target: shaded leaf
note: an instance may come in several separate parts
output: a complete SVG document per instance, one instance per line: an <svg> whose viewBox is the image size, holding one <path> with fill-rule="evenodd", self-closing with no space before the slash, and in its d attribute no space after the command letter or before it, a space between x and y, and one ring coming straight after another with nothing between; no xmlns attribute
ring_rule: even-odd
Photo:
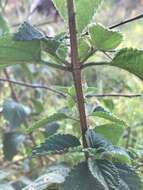
<svg viewBox="0 0 143 190"><path fill-rule="evenodd" d="M72 169L70 173L69 172L69 176L66 179L65 183L64 184L64 188L62 189L67 190L89 190L90 187L90 190L94 190L96 189L100 190L104 190L106 189L102 186L103 185L99 183L93 176L89 170L87 162L82 162L80 163Z"/></svg>
<svg viewBox="0 0 143 190"><path fill-rule="evenodd" d="M117 168L118 169L121 180L121 184L119 189L122 190L139 190L143 189L143 184L140 178L133 168L132 168L129 166L125 164L117 163L115 163L115 165Z"/></svg>
<svg viewBox="0 0 143 190"><path fill-rule="evenodd" d="M23 143L25 139L24 135L14 132L7 132L9 133L5 133L3 137L3 148L4 156L6 160L12 160L13 158L17 153L19 149Z"/></svg>
<svg viewBox="0 0 143 190"><path fill-rule="evenodd" d="M55 134L58 130L60 126L58 123L52 122L54 123L51 123L47 125L44 127L45 129L44 135L47 137L49 137Z"/></svg>
<svg viewBox="0 0 143 190"><path fill-rule="evenodd" d="M91 38L91 42L94 48L98 49L99 50L111 50L116 48L122 41L122 35L118 32L113 31L109 30L98 24L92 24L89 28L89 33Z"/></svg>
<svg viewBox="0 0 143 190"><path fill-rule="evenodd" d="M111 142L105 139L102 135L95 132L94 130L88 129L86 132L86 139L88 146L89 147L99 149L102 151L109 149L109 147L113 147L112 146Z"/></svg>
<svg viewBox="0 0 143 190"><path fill-rule="evenodd" d="M125 49L121 49L115 56L113 60L110 64L110 65L118 67L128 71L131 73L132 73L138 77L143 80L143 51L141 50L134 49L130 48L123 48Z"/></svg>
<svg viewBox="0 0 143 190"><path fill-rule="evenodd" d="M14 39L20 41L29 41L36 40L40 40L44 38L45 38L44 34L38 30L33 26L27 22L24 22L19 28L17 33L14 34Z"/></svg>
<svg viewBox="0 0 143 190"><path fill-rule="evenodd" d="M104 188L104 189L108 189L110 190L110 189L114 190L118 189L119 185L119 174L117 169L112 162L106 160L102 160L88 159L88 163L89 169L94 177L98 180L100 184L101 183Z"/></svg>
<svg viewBox="0 0 143 190"><path fill-rule="evenodd" d="M20 103L18 103L13 100L6 100L3 105L3 114L5 118L9 123L9 125L11 128L15 128L20 126L23 121L24 123L25 118L30 114L30 109L22 104Z"/></svg>
<svg viewBox="0 0 143 190"><path fill-rule="evenodd" d="M49 152L53 153L58 154L66 152L69 148L73 148L79 146L80 144L79 140L76 137L69 134L63 134L65 135L59 134L55 135L54 135L46 139L45 142L34 148L32 152L33 152L33 155L43 155L48 153Z"/></svg>

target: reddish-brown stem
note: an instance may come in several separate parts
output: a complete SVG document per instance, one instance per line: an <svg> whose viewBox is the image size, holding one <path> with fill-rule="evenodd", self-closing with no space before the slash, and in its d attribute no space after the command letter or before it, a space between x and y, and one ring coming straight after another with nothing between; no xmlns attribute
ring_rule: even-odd
<svg viewBox="0 0 143 190"><path fill-rule="evenodd" d="M69 29L70 36L71 54L71 61L72 71L74 82L76 92L77 102L79 112L80 120L81 134L82 132L83 147L86 148L87 146L86 140L85 138L85 134L87 130L88 127L87 124L86 116L84 103L84 99L82 87L81 73L80 60L79 62L78 49L77 40L76 25L74 8L74 4L73 0L67 0L68 15Z"/></svg>

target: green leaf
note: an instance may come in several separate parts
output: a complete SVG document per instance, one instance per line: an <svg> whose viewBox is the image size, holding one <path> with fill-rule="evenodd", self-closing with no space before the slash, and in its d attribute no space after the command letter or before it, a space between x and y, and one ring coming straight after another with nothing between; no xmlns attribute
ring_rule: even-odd
<svg viewBox="0 0 143 190"><path fill-rule="evenodd" d="M95 132L96 132L102 135L107 139L114 145L117 145L120 139L123 134L124 130L124 126L123 125L119 125L115 123L111 123L107 124L98 126L95 127Z"/></svg>
<svg viewBox="0 0 143 190"><path fill-rule="evenodd" d="M25 118L30 114L30 109L22 104L18 103L13 100L6 100L3 105L3 114L5 118L9 123L9 125L11 128L15 128L20 126L23 121L24 123Z"/></svg>
<svg viewBox="0 0 143 190"><path fill-rule="evenodd" d="M44 174L39 177L27 186L22 190L28 190L32 187L31 186L35 189L33 190L43 190L48 189L48 186L50 190L51 189L51 185L60 184L64 182L66 177L70 171L70 168L68 164L64 163L60 163L53 165L49 166L47 170L46 170Z"/></svg>
<svg viewBox="0 0 143 190"><path fill-rule="evenodd" d="M90 114L90 116L94 116L106 119L107 120L117 123L118 125L122 125L126 126L127 124L122 120L117 117L112 113L104 108L100 106L99 106L95 108L92 114Z"/></svg>
<svg viewBox="0 0 143 190"><path fill-rule="evenodd" d="M122 49L117 53L113 59L113 60L110 64L110 65L118 67L128 71L131 73L132 73L138 77L142 80L143 80L143 51L141 50L134 49L130 48L126 48Z"/></svg>
<svg viewBox="0 0 143 190"><path fill-rule="evenodd" d="M1 36L9 32L9 27L6 19L0 14L0 36Z"/></svg>
<svg viewBox="0 0 143 190"><path fill-rule="evenodd" d="M65 181L63 190L93 190L97 189L98 190L105 190L103 186L95 179L89 170L87 162L82 162L78 164L78 165L73 168L69 174L69 175L66 179L66 181Z"/></svg>
<svg viewBox="0 0 143 190"><path fill-rule="evenodd" d="M96 12L98 8L102 1L103 0L78 0L78 1L76 0L75 3L76 14L77 28L78 33L82 33L82 32L87 26L87 25L91 23L92 19ZM67 23L67 11L66 0L63 0L61 4L61 0L55 0L53 1L55 5L59 11L62 16L65 20Z"/></svg>
<svg viewBox="0 0 143 190"><path fill-rule="evenodd" d="M20 64L29 63L35 63L40 61L41 59L41 55L40 42L38 41L15 41L13 40L13 36L7 35L0 37L0 68L2 68L6 67L10 65Z"/></svg>
<svg viewBox="0 0 143 190"><path fill-rule="evenodd" d="M89 41L85 38L80 38L79 41L79 45L78 49L80 61L82 61L90 55L91 50L91 46Z"/></svg>
<svg viewBox="0 0 143 190"><path fill-rule="evenodd" d="M126 163L131 164L131 159L129 155L125 149L120 147L110 147L110 149L105 151L105 152L102 153L101 158L110 158L113 159L111 160L115 162Z"/></svg>
<svg viewBox="0 0 143 190"><path fill-rule="evenodd" d="M57 56L62 60L65 61L66 58L68 54L68 48L66 44L63 44L59 45L59 46L56 51Z"/></svg>
<svg viewBox="0 0 143 190"><path fill-rule="evenodd" d="M92 24L89 28L89 33L91 38L91 42L94 48L98 49L99 50L111 50L116 48L122 41L122 35L118 32L113 31L109 30L102 26L98 24Z"/></svg>
<svg viewBox="0 0 143 190"><path fill-rule="evenodd" d="M101 183L104 188L104 189L108 189L117 190L119 186L119 174L117 169L112 162L105 160L100 160L90 159L89 157L88 161L88 165L89 169L94 177L95 177L95 179L100 182L98 183Z"/></svg>
<svg viewBox="0 0 143 190"><path fill-rule="evenodd" d="M143 184L140 178L133 168L132 168L126 164L116 163L115 164L116 168L117 168L121 179L120 186L119 190L142 190L143 188Z"/></svg>
<svg viewBox="0 0 143 190"><path fill-rule="evenodd" d="M39 146L34 148L32 152L34 156L35 155L43 155L49 153L47 152L55 154L60 154L65 152L68 151L69 148L73 148L79 146L80 146L80 142L79 141L76 137L69 134L56 134L58 135L54 135L46 139L44 143L40 144Z"/></svg>
<svg viewBox="0 0 143 190"><path fill-rule="evenodd" d="M60 121L68 118L68 116L66 114L62 113L54 113L53 115L45 117L41 119L35 123L27 130L29 133L36 129L40 128L48 124L56 121Z"/></svg>
<svg viewBox="0 0 143 190"><path fill-rule="evenodd" d="M86 132L86 139L88 146L89 147L98 149L102 151L109 149L109 147L113 147L112 146L111 142L106 139L100 134L96 133L94 130L90 129L89 128Z"/></svg>

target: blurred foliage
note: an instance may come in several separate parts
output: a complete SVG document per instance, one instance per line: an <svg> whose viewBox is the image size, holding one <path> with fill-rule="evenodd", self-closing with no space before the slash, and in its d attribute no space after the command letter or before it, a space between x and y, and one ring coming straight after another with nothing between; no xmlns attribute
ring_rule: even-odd
<svg viewBox="0 0 143 190"><path fill-rule="evenodd" d="M47 171L47 165L57 164L57 160L66 161L70 161L71 165L76 163L82 155L79 153L75 154L63 155L61 157L48 155L46 158L40 157L35 159L29 159L32 147L43 142L44 138L58 131L73 134L80 138L79 127L78 121L74 119L78 114L75 106L74 99L75 93L73 89L73 84L70 73L54 70L49 67L35 64L36 65L16 65L7 69L0 71L0 78L9 78L16 81L21 81L29 83L51 85L62 92L70 94L67 99L63 97L45 89L37 89L14 85L4 82L0 80L0 185L0 190L6 189L10 190L14 189L19 190L31 183L33 179L35 187L37 190L43 187L36 187L37 181L34 181L39 175L46 175ZM143 173L143 97L130 98L116 97L93 97L88 99L86 106L87 112L96 107L99 103L111 111L128 124L124 131L119 144L128 149L132 158L132 162L134 166ZM54 36L60 32L64 31L64 27L63 21L58 14L51 3L47 4L44 0L31 2L33 0L0 0L0 14L6 18L10 26L11 32L15 32L20 24L27 20L43 31L46 36ZM107 66L101 69L97 67L89 68L84 71L84 79L85 92L88 86L88 92L104 94L116 93L129 94L143 94L143 83L136 77L123 70L121 72L116 68ZM143 0L110 0L102 4L94 21L99 22L107 26L110 26L131 17L142 13ZM124 35L123 43L119 46L124 47L133 47L143 49L143 20L140 20L118 28ZM51 120L51 123L46 122L42 128L38 128L28 135L26 130L42 118L53 115L58 112L70 113L70 117L65 120L59 119ZM97 117L96 122L93 118L89 121L91 125L104 125L105 121ZM63 180L62 176L57 176L57 170L52 168L51 178L56 177L60 184ZM105 55L99 53L98 58L93 56L92 60L101 61ZM70 168L63 164L62 166L68 173ZM16 121L17 125L13 127L12 122ZM46 178L42 179L46 188L45 180ZM19 110L15 111L16 105ZM55 128L51 130L51 125ZM72 109L72 115L69 110ZM7 113L6 116L2 112ZM68 106L66 109L66 103Z"/></svg>

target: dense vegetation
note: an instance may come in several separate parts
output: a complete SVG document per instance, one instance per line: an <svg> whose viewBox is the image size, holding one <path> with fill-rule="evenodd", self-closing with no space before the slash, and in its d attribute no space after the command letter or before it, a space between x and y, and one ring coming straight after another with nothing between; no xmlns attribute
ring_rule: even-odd
<svg viewBox="0 0 143 190"><path fill-rule="evenodd" d="M116 7L122 6L124 1L117 1L104 2L101 0L62 0L44 1L33 1L29 12L28 3L23 3L20 10L20 4L17 10L17 14L22 16L21 12L26 13L26 21L21 22L20 26L14 23L7 22L5 15L9 18L8 13L9 2L5 1L0 1L1 8L0 23L0 99L1 106L0 111L1 150L0 155L0 189L21 189L25 190L32 189L40 190L49 189L82 190L94 189L103 190L143 190L142 164L143 160L142 139L142 126L143 122L142 111L142 93L143 89L142 85L143 75L143 54L142 45L139 40L142 33L142 28L135 22L139 23L143 15L136 16L132 10L142 3L142 1L126 2L127 9L126 16L133 14L131 19L124 19L124 21L107 26L113 19L109 20L115 13L119 14ZM36 11L45 16L41 16L43 23L36 24L35 21L38 17L34 15ZM112 14L106 13L108 18L105 18L105 7L107 12L112 9ZM129 28L130 25L137 29L136 33ZM43 21L48 15L49 21ZM119 31L121 27L125 29ZM38 26L42 26L39 30Z"/></svg>

